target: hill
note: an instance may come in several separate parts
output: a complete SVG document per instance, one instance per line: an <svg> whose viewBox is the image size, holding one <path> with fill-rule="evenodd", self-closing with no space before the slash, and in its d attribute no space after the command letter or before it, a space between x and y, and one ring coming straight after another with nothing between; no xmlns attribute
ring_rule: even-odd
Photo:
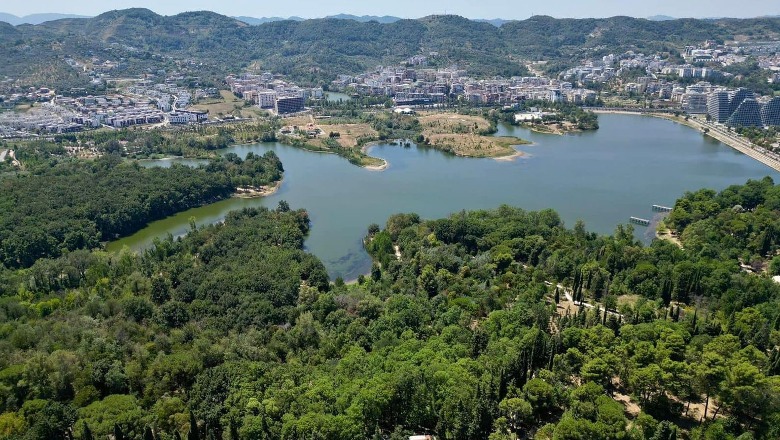
<svg viewBox="0 0 780 440"><path fill-rule="evenodd" d="M28 269L0 268L0 413L4 439L175 439L185 432L188 439L405 439L422 432L440 439L541 440L780 439L780 286L769 277L779 272L780 187L768 178L721 191L703 190L687 194L676 203L670 221L680 234L684 248L660 239L645 247L634 239L631 227L618 226L611 237L588 232L581 221L567 229L554 210L531 212L507 206L488 211L460 212L439 220L423 220L416 214L391 215L385 226L371 225L364 243L375 261L370 274L347 286L340 279L330 284L323 263L303 249L311 225L307 212L280 201L277 209L251 208L229 213L223 223L194 229L183 237L162 239L142 254L79 250L39 260ZM769 259L769 274L744 271L743 259L757 269ZM182 166L172 172L194 173Z"/></svg>
<svg viewBox="0 0 780 440"><path fill-rule="evenodd" d="M105 13L93 18L81 19L68 18L35 25L17 26L18 35L6 31L0 37L0 57L11 61L0 66L0 75L22 76L51 85L75 74L66 72L64 57L90 58L98 54L107 58L125 58L121 71L129 75L161 67L161 60L194 62L189 65L198 65L196 76L220 80L225 73L243 70L249 66L285 74L302 83L327 83L339 74L357 74L381 64L394 64L413 55L439 52L431 67L458 65L477 75L514 75L527 73L522 60L549 60L553 66L577 63L583 58L627 51L679 51L683 46L709 39L727 40L738 36L755 39L770 39L780 37L780 18L699 20L687 19L656 21L626 17L595 19L557 19L545 16L536 16L520 21L476 21L453 15L437 15L411 20L388 17L359 17L344 15L329 18L305 20L291 19L277 20L251 25L253 20L232 18L209 12L191 12L164 17L148 10L136 8Z"/></svg>

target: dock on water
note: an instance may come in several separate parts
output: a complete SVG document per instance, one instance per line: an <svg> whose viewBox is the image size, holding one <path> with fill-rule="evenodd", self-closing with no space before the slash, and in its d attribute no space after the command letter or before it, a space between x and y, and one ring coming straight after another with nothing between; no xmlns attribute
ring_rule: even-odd
<svg viewBox="0 0 780 440"><path fill-rule="evenodd" d="M629 220L632 223L637 224L643 226L648 226L652 223L651 222L650 220L632 216Z"/></svg>
<svg viewBox="0 0 780 440"><path fill-rule="evenodd" d="M656 212L671 212L673 209L674 208L660 205L652 205L652 210Z"/></svg>

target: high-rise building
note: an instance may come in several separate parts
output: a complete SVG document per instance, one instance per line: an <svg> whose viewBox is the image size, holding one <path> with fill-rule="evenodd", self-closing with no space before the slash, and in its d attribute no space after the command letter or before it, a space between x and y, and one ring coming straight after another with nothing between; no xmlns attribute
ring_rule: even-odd
<svg viewBox="0 0 780 440"><path fill-rule="evenodd" d="M730 106L729 93L724 90L713 92L709 95L707 103L707 113L714 122L722 123L726 121L730 115L729 106Z"/></svg>
<svg viewBox="0 0 780 440"><path fill-rule="evenodd" d="M760 111L760 107L757 101L752 98L745 98L739 105L734 112L729 118L726 123L729 126L735 127L739 126L744 127L758 127L762 126Z"/></svg>
<svg viewBox="0 0 780 440"><path fill-rule="evenodd" d="M738 88L737 90L730 92L729 101L729 114L733 114L742 102L746 99L755 99L755 95L751 90L744 88Z"/></svg>
<svg viewBox="0 0 780 440"><path fill-rule="evenodd" d="M275 106L277 114L283 114L296 113L304 110L305 99L301 96L281 96L276 99L276 104Z"/></svg>
<svg viewBox="0 0 780 440"><path fill-rule="evenodd" d="M686 112L691 113L707 113L708 109L707 107L708 103L708 97L705 93L689 92L682 95L682 107Z"/></svg>
<svg viewBox="0 0 780 440"><path fill-rule="evenodd" d="M763 105L760 111L762 123L765 126L780 126L780 97L774 97Z"/></svg>

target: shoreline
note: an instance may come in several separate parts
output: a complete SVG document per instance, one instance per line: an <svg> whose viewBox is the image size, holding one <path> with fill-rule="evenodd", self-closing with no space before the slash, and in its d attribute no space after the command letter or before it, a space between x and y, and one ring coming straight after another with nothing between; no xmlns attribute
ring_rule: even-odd
<svg viewBox="0 0 780 440"><path fill-rule="evenodd" d="M573 129L569 130L561 129L541 129L534 124L522 123L518 125L518 126L538 134L565 136L569 134L580 133L584 131L580 129Z"/></svg>
<svg viewBox="0 0 780 440"><path fill-rule="evenodd" d="M371 142L365 145L360 148L360 152L367 157L383 161L381 165L361 165L361 167L370 171L384 171L389 167L390 163L385 159L377 157L371 156L369 153L370 148L378 145L378 142Z"/></svg>
<svg viewBox="0 0 780 440"><path fill-rule="evenodd" d="M776 171L780 172L780 160L767 155L756 149L756 146L746 139L737 136L729 132L725 132L722 128L711 123L702 122L695 119L686 120L682 117L675 116L671 114L651 112L635 112L623 110L613 110L606 109L602 110L591 110L595 113L602 114L617 114L645 116L668 120L688 127L696 130L736 150Z"/></svg>
<svg viewBox="0 0 780 440"><path fill-rule="evenodd" d="M236 188L236 191L232 194L231 198L251 199L265 197L275 194L280 188L283 182L283 179L279 179L274 185L270 186L252 187L240 188Z"/></svg>
<svg viewBox="0 0 780 440"><path fill-rule="evenodd" d="M527 154L524 152L519 150L515 150L515 152L511 154L502 156L493 157L492 159L496 161L503 162L512 162L519 158L523 157L527 157Z"/></svg>

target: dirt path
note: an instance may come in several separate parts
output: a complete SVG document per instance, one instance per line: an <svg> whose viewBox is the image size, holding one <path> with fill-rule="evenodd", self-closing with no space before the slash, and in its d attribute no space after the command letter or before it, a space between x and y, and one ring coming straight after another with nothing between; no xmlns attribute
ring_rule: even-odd
<svg viewBox="0 0 780 440"><path fill-rule="evenodd" d="M620 403L624 406L626 414L630 416L632 419L637 417L641 413L641 408L636 403L631 400L630 396L617 392L613 393L613 399Z"/></svg>

